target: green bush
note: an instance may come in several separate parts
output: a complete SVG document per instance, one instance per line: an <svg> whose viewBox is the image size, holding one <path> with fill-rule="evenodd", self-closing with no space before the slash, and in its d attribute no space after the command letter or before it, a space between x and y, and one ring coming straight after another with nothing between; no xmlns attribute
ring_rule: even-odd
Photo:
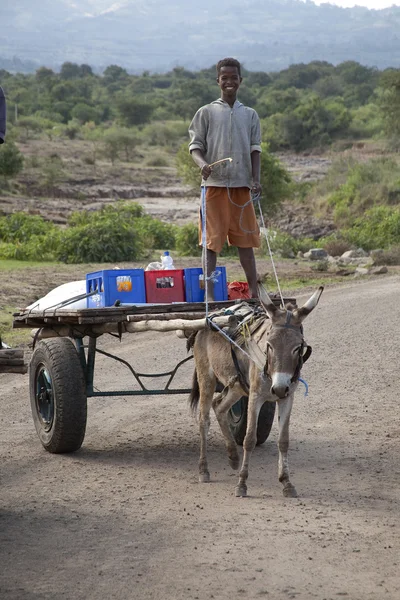
<svg viewBox="0 0 400 600"><path fill-rule="evenodd" d="M0 242L0 259L26 260L43 261L52 261L56 259L56 254L59 247L61 236L61 229L53 226L45 235L32 235L25 240L15 240L12 242Z"/></svg>
<svg viewBox="0 0 400 600"><path fill-rule="evenodd" d="M0 149L0 176L6 179L11 179L15 177L22 171L24 163L24 158L22 154L17 147L12 141L7 141Z"/></svg>
<svg viewBox="0 0 400 600"><path fill-rule="evenodd" d="M298 240L289 234L276 230L268 230L267 233L269 245L273 253L279 253L284 258L290 258L296 255L298 251ZM261 251L265 254L269 254L269 250L267 240L265 235L262 235L261 244Z"/></svg>
<svg viewBox="0 0 400 600"><path fill-rule="evenodd" d="M147 249L154 250L154 249L167 250L175 249L175 245L176 241L175 237L177 228L175 225L161 221L150 216L147 215L135 220L135 228L138 233L145 242Z"/></svg>
<svg viewBox="0 0 400 600"><path fill-rule="evenodd" d="M285 232L270 229L267 232L269 244L272 252L274 253L278 253L284 258L291 258L297 255L298 252L306 252L312 248L321 247L321 240L316 241L311 238L296 238ZM265 234L262 233L261 238L261 252L264 254L269 254L268 245Z"/></svg>
<svg viewBox="0 0 400 600"><path fill-rule="evenodd" d="M356 163L349 168L345 182L328 198L328 204L332 208L336 224L343 226L351 224L352 219L362 215L365 210L374 206L390 204L392 197L396 202L400 181L400 168L394 159L384 157L371 160L367 164Z"/></svg>
<svg viewBox="0 0 400 600"><path fill-rule="evenodd" d="M135 261L144 257L143 244L133 225L120 219L98 220L92 223L67 229L63 232L61 244L56 254L57 260L67 263L110 262Z"/></svg>
<svg viewBox="0 0 400 600"><path fill-rule="evenodd" d="M315 263L311 265L310 269L316 272L325 272L329 270L329 264L328 260L324 259L322 260L316 261Z"/></svg>
<svg viewBox="0 0 400 600"><path fill-rule="evenodd" d="M356 219L351 227L343 232L346 238L353 244L366 250L381 248L385 249L400 244L400 209L388 206L377 206L365 211L363 216Z"/></svg>
<svg viewBox="0 0 400 600"><path fill-rule="evenodd" d="M293 195L292 179L289 173L278 158L270 152L268 144L262 142L261 165L261 180L262 190L261 204L264 214L271 216L275 214L279 208L283 200L288 199Z"/></svg>
<svg viewBox="0 0 400 600"><path fill-rule="evenodd" d="M193 160L189 152L188 143L183 143L179 148L176 157L176 163L178 174L181 178L183 182L189 185L199 193L202 178L200 170Z"/></svg>
<svg viewBox="0 0 400 600"><path fill-rule="evenodd" d="M43 236L55 228L53 223L46 221L41 217L36 215L32 215L22 212L17 212L0 218L0 241L13 243L18 242L26 242L33 236Z"/></svg>
<svg viewBox="0 0 400 600"><path fill-rule="evenodd" d="M199 244L198 233L198 226L192 223L189 223L185 225L178 228L175 238L176 242L176 249L180 256L201 256L202 248Z"/></svg>

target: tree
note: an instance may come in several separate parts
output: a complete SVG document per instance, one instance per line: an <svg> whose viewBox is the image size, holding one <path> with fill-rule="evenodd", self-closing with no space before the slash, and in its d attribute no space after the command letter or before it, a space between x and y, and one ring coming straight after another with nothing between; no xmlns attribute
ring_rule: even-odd
<svg viewBox="0 0 400 600"><path fill-rule="evenodd" d="M60 78L66 80L74 79L79 77L81 73L81 71L79 65L75 63L69 62L64 62L61 67L60 72Z"/></svg>
<svg viewBox="0 0 400 600"><path fill-rule="evenodd" d="M123 97L118 100L117 107L121 120L126 127L144 124L150 121L150 118L153 111L153 107L150 103L139 100L135 98Z"/></svg>
<svg viewBox="0 0 400 600"><path fill-rule="evenodd" d="M115 65L110 65L104 70L103 75L104 80L107 86L110 83L115 83L115 82L128 79L128 75L127 71L123 68L119 66Z"/></svg>
<svg viewBox="0 0 400 600"><path fill-rule="evenodd" d="M85 103L82 102L75 105L71 111L72 118L77 119L79 122L84 123L91 121L98 122L98 113L96 109L92 107Z"/></svg>
<svg viewBox="0 0 400 600"><path fill-rule="evenodd" d="M391 69L384 72L381 78L380 85L383 91L381 95L380 104L386 132L391 138L400 138L400 69Z"/></svg>
<svg viewBox="0 0 400 600"><path fill-rule="evenodd" d="M283 200L291 198L292 193L292 180L289 173L278 158L270 152L268 144L262 143L261 166L261 183L263 191L260 202L264 214L271 216L276 213Z"/></svg>
<svg viewBox="0 0 400 600"><path fill-rule="evenodd" d="M1 147L0 152L0 175L6 179L10 179L15 177L22 171L24 163L24 158L22 154L17 147L13 142L8 141Z"/></svg>

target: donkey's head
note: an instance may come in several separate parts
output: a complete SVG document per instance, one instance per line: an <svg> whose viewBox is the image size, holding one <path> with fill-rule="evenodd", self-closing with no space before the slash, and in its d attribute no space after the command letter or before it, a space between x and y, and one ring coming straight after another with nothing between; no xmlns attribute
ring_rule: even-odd
<svg viewBox="0 0 400 600"><path fill-rule="evenodd" d="M290 384L298 380L303 363L308 359L311 353L311 349L304 340L302 323L317 305L324 287L319 288L301 308L279 308L271 301L265 289L260 284L259 289L260 300L271 321L271 328L267 340L265 373L271 380L271 392L280 399L287 397L289 393Z"/></svg>

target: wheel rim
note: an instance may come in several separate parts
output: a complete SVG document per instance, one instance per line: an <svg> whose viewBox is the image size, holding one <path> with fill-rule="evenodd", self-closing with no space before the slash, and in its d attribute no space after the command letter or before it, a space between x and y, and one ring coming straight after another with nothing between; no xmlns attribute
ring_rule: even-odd
<svg viewBox="0 0 400 600"><path fill-rule="evenodd" d="M239 401L238 401L231 407L230 412L231 419L232 423L236 424L239 423L242 418L244 410L244 402L242 397Z"/></svg>
<svg viewBox="0 0 400 600"><path fill-rule="evenodd" d="M45 431L49 431L52 426L54 418L54 397L51 379L50 375L44 365L40 365L37 372L36 379L35 392L36 410Z"/></svg>

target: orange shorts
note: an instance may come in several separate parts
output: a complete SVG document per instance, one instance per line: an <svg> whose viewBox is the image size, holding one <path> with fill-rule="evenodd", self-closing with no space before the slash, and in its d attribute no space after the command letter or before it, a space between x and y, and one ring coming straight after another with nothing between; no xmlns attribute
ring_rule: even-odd
<svg viewBox="0 0 400 600"><path fill-rule="evenodd" d="M206 220L207 248L217 253L221 251L227 239L230 245L242 248L258 248L260 244L260 238L259 229L249 188L245 187L237 188L215 187L206 187ZM202 245L202 211L200 207L199 230L199 244Z"/></svg>

